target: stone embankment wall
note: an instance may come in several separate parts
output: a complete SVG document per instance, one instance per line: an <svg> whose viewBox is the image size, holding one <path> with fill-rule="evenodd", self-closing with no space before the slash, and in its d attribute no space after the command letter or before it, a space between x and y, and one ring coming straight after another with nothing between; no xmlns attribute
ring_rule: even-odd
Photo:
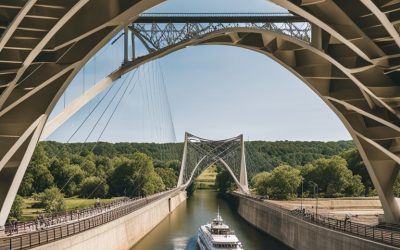
<svg viewBox="0 0 400 250"><path fill-rule="evenodd" d="M232 196L236 201L238 212L244 219L262 231L270 235L293 249L306 250L313 249L318 250L322 249L327 250L366 250L399 249L361 238L336 231L307 222L289 214L285 213L280 209L268 206L262 202L251 199L238 195Z"/></svg>
<svg viewBox="0 0 400 250"><path fill-rule="evenodd" d="M166 197L152 203L134 212L113 221L92 229L70 237L48 244L36 248L34 249L47 250L62 250L66 249L77 250L89 250L93 249L98 250L125 250L129 249L141 239L155 227L174 210L177 206L186 201L186 192L182 191L172 197Z"/></svg>

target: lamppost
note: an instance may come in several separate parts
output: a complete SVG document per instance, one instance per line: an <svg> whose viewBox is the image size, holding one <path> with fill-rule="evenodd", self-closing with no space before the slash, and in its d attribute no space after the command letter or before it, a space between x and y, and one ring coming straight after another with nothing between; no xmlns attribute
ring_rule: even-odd
<svg viewBox="0 0 400 250"><path fill-rule="evenodd" d="M303 212L303 190L304 178L302 178L301 181L301 212Z"/></svg>
<svg viewBox="0 0 400 250"><path fill-rule="evenodd" d="M316 217L318 214L318 184L312 181L310 181L308 182L314 186L313 192L314 190L314 197L316 197Z"/></svg>

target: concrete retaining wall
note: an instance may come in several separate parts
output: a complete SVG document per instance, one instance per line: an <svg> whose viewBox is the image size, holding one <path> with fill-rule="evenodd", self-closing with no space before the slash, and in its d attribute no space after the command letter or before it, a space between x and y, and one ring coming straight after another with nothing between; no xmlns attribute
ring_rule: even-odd
<svg viewBox="0 0 400 250"><path fill-rule="evenodd" d="M125 250L129 249L148 233L173 211L179 205L186 200L186 192L182 191L173 197L166 197L160 200L154 202L136 211L116 220L73 236L48 244L36 248L34 249L47 250L62 250L66 249L79 250L83 249L88 250L94 249L97 250Z"/></svg>
<svg viewBox="0 0 400 250"><path fill-rule="evenodd" d="M292 248L301 250L305 249L326 250L368 250L397 249L399 248L390 247L382 244L346 234L323 227L309 223L293 216L283 213L278 209L266 206L261 202L235 195L238 200L238 213L247 221L261 230L277 239Z"/></svg>

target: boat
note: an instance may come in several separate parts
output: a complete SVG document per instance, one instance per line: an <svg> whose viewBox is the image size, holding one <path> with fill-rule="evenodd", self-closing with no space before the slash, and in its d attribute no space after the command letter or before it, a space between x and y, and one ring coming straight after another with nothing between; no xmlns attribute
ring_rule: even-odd
<svg viewBox="0 0 400 250"><path fill-rule="evenodd" d="M229 250L233 249L238 250L243 249L241 242L239 240L235 234L229 227L229 226L224 223L222 218L219 213L219 208L218 210L217 217L211 221L213 222L201 226L198 230L198 237L197 242L201 250Z"/></svg>

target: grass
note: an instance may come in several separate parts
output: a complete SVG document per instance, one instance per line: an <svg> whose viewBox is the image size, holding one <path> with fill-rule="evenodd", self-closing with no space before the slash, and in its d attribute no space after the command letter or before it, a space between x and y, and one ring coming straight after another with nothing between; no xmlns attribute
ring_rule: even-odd
<svg viewBox="0 0 400 250"><path fill-rule="evenodd" d="M210 166L201 173L196 179L197 188L200 189L213 189L215 186L215 181L217 173L217 169L216 166Z"/></svg>
<svg viewBox="0 0 400 250"><path fill-rule="evenodd" d="M32 206L39 202L31 198L25 198L24 201L25 205L22 216L21 221L27 221L35 219L36 216L42 213L44 213L44 209L40 208L32 208ZM66 209L71 210L75 209L82 208L94 205L96 201L96 199L86 199L74 197L70 197L72 198L65 198ZM100 199L100 202L105 203L112 202L110 201L114 200L118 198L113 198L109 199Z"/></svg>

